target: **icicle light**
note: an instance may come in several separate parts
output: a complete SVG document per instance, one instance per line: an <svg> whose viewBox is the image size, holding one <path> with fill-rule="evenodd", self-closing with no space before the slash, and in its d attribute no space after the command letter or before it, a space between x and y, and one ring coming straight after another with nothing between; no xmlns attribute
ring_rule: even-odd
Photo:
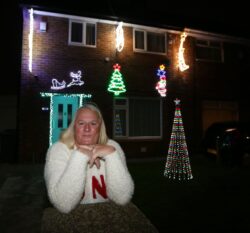
<svg viewBox="0 0 250 233"><path fill-rule="evenodd" d="M33 15L33 11L32 7L29 11L30 22L29 27L28 44L29 42L29 61L28 68L31 73L32 71L32 62L33 56L32 58L33 54L33 29L34 19Z"/></svg>

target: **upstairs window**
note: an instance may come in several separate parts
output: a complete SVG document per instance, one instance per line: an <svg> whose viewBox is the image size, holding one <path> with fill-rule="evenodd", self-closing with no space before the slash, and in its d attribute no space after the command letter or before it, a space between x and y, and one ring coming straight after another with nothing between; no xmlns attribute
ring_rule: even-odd
<svg viewBox="0 0 250 233"><path fill-rule="evenodd" d="M223 46L222 42L215 41L203 40L197 39L196 42L196 60L207 61L214 62L218 62L222 63L224 61L223 50Z"/></svg>
<svg viewBox="0 0 250 233"><path fill-rule="evenodd" d="M70 45L87 46L92 47L96 47L96 24L94 23L85 22L76 20L70 20L69 25L69 43Z"/></svg>
<svg viewBox="0 0 250 233"><path fill-rule="evenodd" d="M153 53L164 54L165 56L166 50L166 33L164 32L153 32L142 30L140 30L134 29L134 51L141 52L146 52Z"/></svg>

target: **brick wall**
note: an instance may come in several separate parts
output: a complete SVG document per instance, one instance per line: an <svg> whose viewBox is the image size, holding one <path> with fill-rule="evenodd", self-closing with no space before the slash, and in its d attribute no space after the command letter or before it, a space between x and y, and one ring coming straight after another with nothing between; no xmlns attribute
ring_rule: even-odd
<svg viewBox="0 0 250 233"><path fill-rule="evenodd" d="M19 120L19 149L21 161L43 161L48 146L49 120L49 112L42 112L40 107L49 105L49 100L40 97L40 92L49 92L52 78L70 82L69 72L82 70L82 79L85 83L82 87L67 89L67 93L90 93L103 111L108 133L112 136L112 95L106 91L113 68L113 64L117 62L121 65L121 72L124 78L127 91L125 95L130 96L159 96L154 87L157 81L156 70L161 63L167 64L168 95L164 102L163 128L164 136L161 141L143 142L120 141L130 156L137 154L150 156L155 150L158 155L167 153L168 144L172 128L174 109L173 100L177 97L181 99L181 106L187 142L191 150L197 147L201 138L201 100L206 99L236 99L249 103L241 97L239 91L237 96L229 95L235 91L235 84L240 76L242 83L247 82L241 77L247 74L247 68L239 70L240 64L234 67L229 64L215 64L195 61L195 53L194 38L188 36L185 42L185 59L190 68L182 74L177 67L177 55L181 35L168 33L167 46L167 55L158 55L133 52L133 28L124 26L125 46L121 53L115 51L115 25L101 23L97 23L97 47L93 48L74 46L68 46L68 19L48 16L45 18L38 15L34 15L33 71L31 75L28 70L28 41L29 27L28 12L24 9L23 18L23 36L20 99ZM42 19L47 21L47 32L39 32L39 23ZM246 118L249 114L242 111L241 115ZM147 150L142 149L145 145L149 145ZM245 91L249 91L249 87L245 87ZM237 90L242 86L238 83ZM231 85L227 86L228 80Z"/></svg>

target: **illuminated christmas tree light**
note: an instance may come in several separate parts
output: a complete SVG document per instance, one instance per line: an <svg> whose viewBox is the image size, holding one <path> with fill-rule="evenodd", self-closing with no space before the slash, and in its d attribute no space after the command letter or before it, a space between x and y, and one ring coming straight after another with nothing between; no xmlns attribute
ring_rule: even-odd
<svg viewBox="0 0 250 233"><path fill-rule="evenodd" d="M172 130L169 148L164 172L164 176L171 179L188 180L193 178L190 163L187 146L185 136L180 107L180 102L179 98L174 100L176 106L175 111L175 115Z"/></svg>
<svg viewBox="0 0 250 233"><path fill-rule="evenodd" d="M108 87L108 91L115 93L113 94L117 96L121 93L126 92L126 89L123 80L122 73L121 75L120 70L121 66L118 64L114 64L116 65L113 65L114 70L112 74L110 83Z"/></svg>

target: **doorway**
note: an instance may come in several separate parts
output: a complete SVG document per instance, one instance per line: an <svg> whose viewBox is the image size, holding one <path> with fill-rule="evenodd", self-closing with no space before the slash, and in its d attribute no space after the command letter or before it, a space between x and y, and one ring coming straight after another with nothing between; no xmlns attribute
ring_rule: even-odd
<svg viewBox="0 0 250 233"><path fill-rule="evenodd" d="M58 140L62 131L67 128L72 120L75 113L79 105L79 99L77 96L73 97L69 96L63 96L57 95L52 97L54 98L52 99L53 103L52 120L52 129L51 142L52 144Z"/></svg>

